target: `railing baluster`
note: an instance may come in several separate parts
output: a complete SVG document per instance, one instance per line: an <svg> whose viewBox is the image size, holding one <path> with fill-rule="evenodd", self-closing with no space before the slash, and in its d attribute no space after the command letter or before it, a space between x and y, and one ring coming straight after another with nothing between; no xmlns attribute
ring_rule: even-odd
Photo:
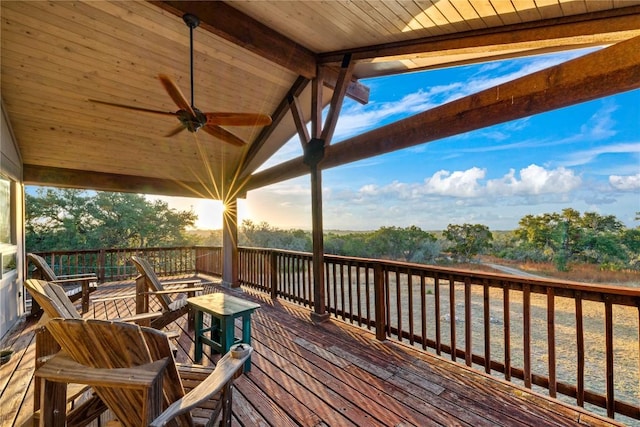
<svg viewBox="0 0 640 427"><path fill-rule="evenodd" d="M332 265L332 281L333 289L334 301L333 305L335 309L336 318L338 314L338 299L337 294L338 290L337 277L337 270L336 272L337 266L335 262Z"/></svg>
<svg viewBox="0 0 640 427"><path fill-rule="evenodd" d="M472 313L471 290L471 282L469 277L465 277L464 283L465 317L465 362L467 366L472 366Z"/></svg>
<svg viewBox="0 0 640 427"><path fill-rule="evenodd" d="M400 272L396 268L395 273L395 281L396 299L396 303L397 327L398 331L397 333L399 341L403 341L402 317L402 300L401 291Z"/></svg>
<svg viewBox="0 0 640 427"><path fill-rule="evenodd" d="M505 379L510 382L511 378L511 345L510 322L510 284L503 281L503 302L503 320L504 342L504 368Z"/></svg>
<svg viewBox="0 0 640 427"><path fill-rule="evenodd" d="M407 278L408 300L408 310L409 328L409 332L410 344L413 345L415 340L414 339L414 318L413 295L413 291L412 278L413 280L411 269L407 269Z"/></svg>
<svg viewBox="0 0 640 427"><path fill-rule="evenodd" d="M556 397L556 357L555 334L555 294L553 288L547 288L547 330L548 352L549 387L549 395L554 398Z"/></svg>
<svg viewBox="0 0 640 427"><path fill-rule="evenodd" d="M484 326L484 351L485 373L491 374L491 323L490 300L489 286L487 280L483 280L483 304Z"/></svg>
<svg viewBox="0 0 640 427"><path fill-rule="evenodd" d="M420 272L420 282L421 308L420 306L421 313L421 317L422 345L423 350L426 350L427 346L427 335L428 337L427 328L427 322L426 318L427 314L426 299L426 285L425 276L424 272Z"/></svg>
<svg viewBox="0 0 640 427"><path fill-rule="evenodd" d="M450 322L450 336L451 360L456 361L457 356L456 331L456 324L455 291L455 282L453 278L449 278L449 300Z"/></svg>
<svg viewBox="0 0 640 427"><path fill-rule="evenodd" d="M359 263L355 263L356 279L355 278L356 288L356 297L358 326L362 326L362 312L361 308L362 304L361 297L361 266Z"/></svg>
<svg viewBox="0 0 640 427"><path fill-rule="evenodd" d="M349 317L351 323L353 323L353 315L354 311L353 306L353 288L352 267L348 262L346 266L347 272L348 294Z"/></svg>
<svg viewBox="0 0 640 427"><path fill-rule="evenodd" d="M392 332L391 327L391 310L390 291L391 293L390 287L389 272L388 268L384 267L384 291L386 311L386 317L387 321L386 322L387 333L390 337Z"/></svg>
<svg viewBox="0 0 640 427"><path fill-rule="evenodd" d="M613 367L614 363L613 354L613 319L611 298L609 296L605 296L604 300L605 306L605 340L606 362L606 409L608 417L613 418L615 413L614 386L614 374Z"/></svg>
<svg viewBox="0 0 640 427"><path fill-rule="evenodd" d="M523 284L523 335L524 383L526 388L531 388L531 323L530 290L530 284Z"/></svg>
<svg viewBox="0 0 640 427"><path fill-rule="evenodd" d="M370 270L372 270L368 263L364 265L365 271L365 290L366 312L367 328L369 328L371 323L371 318L370 307L371 301L370 294L371 290L370 281Z"/></svg>
<svg viewBox="0 0 640 427"><path fill-rule="evenodd" d="M440 298L440 289L439 278L438 273L434 273L434 297L435 305L434 309L435 313L434 319L435 317L436 343L436 351L437 355L441 355L441 348L442 344L441 337L441 312L440 307L441 303Z"/></svg>

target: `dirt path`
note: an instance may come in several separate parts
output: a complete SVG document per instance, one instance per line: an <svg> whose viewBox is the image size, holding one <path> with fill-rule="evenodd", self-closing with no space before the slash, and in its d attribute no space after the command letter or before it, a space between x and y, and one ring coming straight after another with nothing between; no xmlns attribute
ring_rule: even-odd
<svg viewBox="0 0 640 427"><path fill-rule="evenodd" d="M497 264L489 263L483 263L486 265L495 269L511 275L523 277L538 278L543 278L543 276L538 275L526 272L518 269Z"/></svg>

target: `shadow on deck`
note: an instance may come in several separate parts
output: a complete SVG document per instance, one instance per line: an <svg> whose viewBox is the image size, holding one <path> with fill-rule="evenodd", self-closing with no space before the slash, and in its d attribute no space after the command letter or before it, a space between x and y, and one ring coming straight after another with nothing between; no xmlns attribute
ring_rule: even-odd
<svg viewBox="0 0 640 427"><path fill-rule="evenodd" d="M314 325L310 320L308 310L280 300L271 300L267 295L212 287L210 291L231 293L262 304L252 317L252 370L236 381L233 399L233 424L239 426L437 426L515 426L620 425L613 421L535 393L397 342L379 342L371 332L334 319L321 325ZM0 426L20 426L30 417L33 406L34 333L38 322L26 319L5 337L0 347L11 347L16 352L10 362L0 367ZM130 315L135 312L135 300L130 300L92 306L86 317L112 318ZM184 317L167 327L179 332L177 361L192 362L194 342ZM101 286L94 296L103 297L132 291L129 282ZM203 364L214 363L215 358L204 357Z"/></svg>

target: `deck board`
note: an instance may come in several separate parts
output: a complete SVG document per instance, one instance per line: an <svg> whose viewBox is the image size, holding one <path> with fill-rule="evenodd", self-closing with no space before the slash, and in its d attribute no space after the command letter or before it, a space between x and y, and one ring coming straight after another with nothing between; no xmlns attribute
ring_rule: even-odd
<svg viewBox="0 0 640 427"><path fill-rule="evenodd" d="M606 419L452 362L403 343L389 341L379 342L370 331L336 319L318 326L310 321L308 309L277 300L273 301L266 295L247 291L240 296L262 304L252 317L252 370L235 381L232 426L411 426L532 426L619 425L614 421ZM5 337L1 347L12 347L16 352L10 362L0 368L0 427L22 425L30 416L33 405L32 389L35 321L23 321ZM86 317L108 318L125 317L135 313L135 300L130 298L91 305ZM193 363L194 344L192 334L184 317L166 327L180 334L174 342L178 350L176 358L179 362ZM102 286L93 296L100 297L131 292L133 284ZM202 364L214 364L218 356L206 353ZM217 287L209 290L239 293ZM151 311L160 308L151 303ZM238 320L236 328L242 327Z"/></svg>

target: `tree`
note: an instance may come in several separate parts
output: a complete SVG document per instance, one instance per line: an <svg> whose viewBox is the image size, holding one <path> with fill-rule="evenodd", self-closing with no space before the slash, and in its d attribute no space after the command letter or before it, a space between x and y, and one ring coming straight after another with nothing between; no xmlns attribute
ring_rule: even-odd
<svg viewBox="0 0 640 427"><path fill-rule="evenodd" d="M51 189L37 188L35 196L27 193L25 200L26 208L25 235L26 247L30 250L47 250L77 248L86 248L89 233L94 225L90 216L87 212L87 205L88 201L81 190L69 189Z"/></svg>
<svg viewBox="0 0 640 427"><path fill-rule="evenodd" d="M447 240L451 242L452 246L449 249L452 254L466 261L477 255L482 253L487 249L491 247L491 242L493 238L492 234L487 226L480 224L465 224L460 225L449 224L443 234Z"/></svg>
<svg viewBox="0 0 640 427"><path fill-rule="evenodd" d="M150 202L138 194L99 192L94 195L84 191L64 189L45 189L39 188L34 196L27 194L26 201L26 240L28 250L35 251L82 249L164 246L176 246L194 243L185 233L185 229L194 225L197 216L191 211L179 211L169 208L167 203L162 201Z"/></svg>
<svg viewBox="0 0 640 427"><path fill-rule="evenodd" d="M250 220L243 220L240 230L243 238L240 243L249 246L265 248L275 248L299 251L310 251L312 244L310 234L302 230L282 230L271 226L264 221L258 224Z"/></svg>
<svg viewBox="0 0 640 427"><path fill-rule="evenodd" d="M559 271L567 271L569 261L579 261L601 263L623 263L628 261L630 248L624 244L625 229L623 224L612 215L603 216L593 212L580 213L572 208L566 208L560 213L548 213L536 216L528 215L522 218L515 233L525 244L544 252L548 258L554 261Z"/></svg>

